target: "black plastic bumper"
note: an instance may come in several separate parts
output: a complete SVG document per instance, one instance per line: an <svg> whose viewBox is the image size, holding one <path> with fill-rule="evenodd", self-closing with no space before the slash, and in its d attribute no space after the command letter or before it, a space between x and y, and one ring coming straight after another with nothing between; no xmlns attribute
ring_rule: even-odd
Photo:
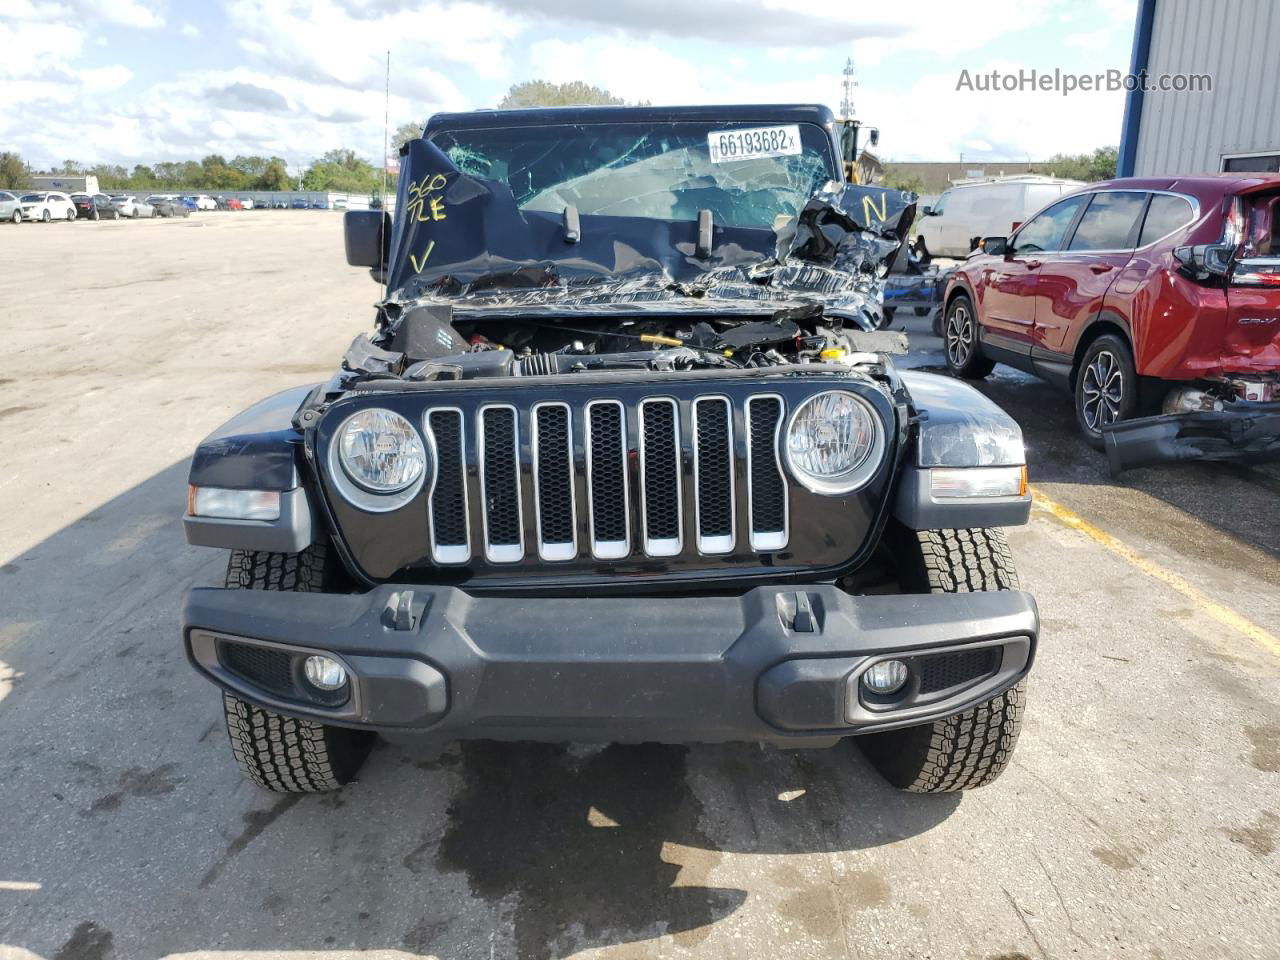
<svg viewBox="0 0 1280 960"><path fill-rule="evenodd" d="M842 736L921 723L958 712L1014 686L1032 666L1039 619L1032 596L1017 592L852 597L830 585L756 588L739 597L639 598L473 598L457 588L386 585L359 596L197 588L189 592L184 611L184 639L193 664L228 691L284 713L394 734L518 740L828 742ZM276 661L322 652L343 662L352 680L345 702L332 707L314 701L299 682L296 695L280 696L226 665L225 651L236 645L270 651ZM908 660L913 677L903 694L877 702L860 690L858 678L872 663L892 656ZM958 664L985 665L980 675L965 676Z"/></svg>
<svg viewBox="0 0 1280 960"><path fill-rule="evenodd" d="M1116 475L1124 470L1166 462L1232 460L1258 463L1280 461L1280 402L1272 403L1231 403L1220 411L1201 411L1141 418L1110 424L1102 428L1111 474Z"/></svg>

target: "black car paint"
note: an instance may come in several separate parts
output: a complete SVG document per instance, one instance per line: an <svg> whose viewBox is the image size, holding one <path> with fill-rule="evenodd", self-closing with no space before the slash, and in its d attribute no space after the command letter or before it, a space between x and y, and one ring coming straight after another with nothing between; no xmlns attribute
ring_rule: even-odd
<svg viewBox="0 0 1280 960"><path fill-rule="evenodd" d="M540 598L535 604L515 597L487 597L480 603L458 587L396 584L357 594L318 594L197 588L189 592L182 616L188 660L205 675L235 695L266 702L274 711L342 726L372 728L389 737L450 739L461 737L531 740L763 741L792 746L829 746L840 737L918 724L971 707L1017 684L1033 665L1040 625L1035 601L1027 592L1005 591L926 596L853 596L830 584L768 585L733 596L654 598L640 596ZM1006 650L997 672L981 684L958 685L945 698L917 698L889 706L848 701L849 682L878 655L910 656L993 643ZM345 702L332 706L305 699L272 697L224 667L217 645L242 641L298 655L319 651L338 657L361 682ZM795 617L798 602L807 610L803 621Z"/></svg>
<svg viewBox="0 0 1280 960"><path fill-rule="evenodd" d="M635 590L658 580L666 590L723 587L726 583L783 582L798 577L832 579L864 562L883 523L891 486L907 440L905 399L863 377L850 377L843 369L816 366L812 372L708 371L661 375L646 372L633 377L576 375L567 384L564 377L445 381L410 392L353 394L333 404L308 436L307 451L311 475L320 477L335 539L356 576L368 582L401 581L465 584L469 590L558 590L586 588ZM847 496L819 496L791 482L791 540L783 551L761 554L746 548L747 487L744 467L746 432L739 416L735 422L737 547L731 555L701 556L688 549L674 558L647 558L638 547L639 497L631 497L632 552L628 560L594 561L584 548L575 560L549 563L538 558L529 464L527 413L534 403L553 399L569 402L576 425L582 423L581 405L589 400L620 399L628 415L627 444L631 490L638 489L636 407L642 399L670 396L682 405L681 463L686 498L690 489L693 458L687 404L694 396L727 395L736 411L749 395L778 394L792 411L802 399L823 389L849 389L871 402L885 426L887 443L883 466L864 488ZM428 406L461 407L470 433L477 409L491 403L513 404L520 415L522 487L526 545L522 561L492 564L477 556L461 567L434 567L428 552L427 487L402 508L381 514L359 510L333 489L325 464L335 429L359 408L385 406L420 424ZM475 554L481 528L478 467L473 456L466 463L472 547ZM586 502L581 473L585 454L581 436L574 437L578 502ZM692 517L685 511L685 544L692 544ZM579 544L586 545L590 532L579 529Z"/></svg>

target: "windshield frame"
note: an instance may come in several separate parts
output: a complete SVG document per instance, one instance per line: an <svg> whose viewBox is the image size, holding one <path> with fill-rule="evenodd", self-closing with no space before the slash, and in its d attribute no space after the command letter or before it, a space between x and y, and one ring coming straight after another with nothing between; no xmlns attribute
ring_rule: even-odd
<svg viewBox="0 0 1280 960"><path fill-rule="evenodd" d="M626 128L674 129L683 126L703 129L691 143L712 132L793 125L801 128L802 154L817 154L823 162L826 182L844 180L843 172L832 139L832 133L826 126L813 120L788 116L770 119L766 110L760 116L748 119L724 119L702 116L634 116L621 121L595 122L566 117L548 118L542 123L513 122L501 113L494 113L491 123L458 125L429 123L422 138L448 154L438 139L444 136L456 140L470 136L527 129L538 130L576 128L588 134L593 127L605 132L625 132ZM610 214L579 210L581 215L610 216L636 216L670 222L690 222L697 217L649 217L643 214ZM542 190L529 199L534 199L586 178L579 176ZM738 229L773 229L769 224L735 224ZM798 210L812 191L803 194L797 192ZM519 209L534 212L547 212L538 207L526 207L522 202ZM677 151L664 151L650 160ZM602 170L608 165L602 164L590 172Z"/></svg>

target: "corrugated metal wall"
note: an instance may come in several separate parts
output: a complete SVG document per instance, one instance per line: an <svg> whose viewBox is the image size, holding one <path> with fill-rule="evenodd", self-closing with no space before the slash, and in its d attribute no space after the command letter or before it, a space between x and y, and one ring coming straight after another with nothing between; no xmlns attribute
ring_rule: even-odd
<svg viewBox="0 0 1280 960"><path fill-rule="evenodd" d="M1280 151L1280 88L1275 67L1280 56L1280 0L1157 0L1149 63L1149 75L1188 73L1212 75L1213 92L1146 92L1135 163L1135 176L1219 172L1222 154Z"/></svg>

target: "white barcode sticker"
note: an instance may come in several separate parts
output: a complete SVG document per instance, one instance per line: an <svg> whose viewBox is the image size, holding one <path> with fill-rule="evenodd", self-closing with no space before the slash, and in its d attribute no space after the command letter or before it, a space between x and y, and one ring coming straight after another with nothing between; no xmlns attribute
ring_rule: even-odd
<svg viewBox="0 0 1280 960"><path fill-rule="evenodd" d="M708 145L711 161L715 163L758 158L800 154L802 150L798 124L791 125L712 131L708 133Z"/></svg>

